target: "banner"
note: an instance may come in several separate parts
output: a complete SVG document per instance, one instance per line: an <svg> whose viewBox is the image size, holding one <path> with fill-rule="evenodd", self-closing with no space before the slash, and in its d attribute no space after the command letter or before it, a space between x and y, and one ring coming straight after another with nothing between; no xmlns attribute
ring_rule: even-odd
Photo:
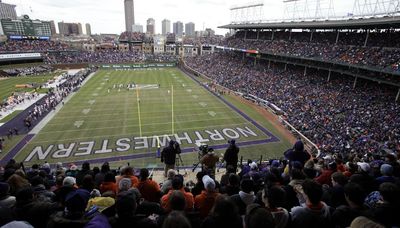
<svg viewBox="0 0 400 228"><path fill-rule="evenodd" d="M176 65L176 63L151 63L147 64L106 64L98 65L100 68L105 69L131 69L148 68L156 68L171 67L175 67ZM94 66L96 65L91 65Z"/></svg>

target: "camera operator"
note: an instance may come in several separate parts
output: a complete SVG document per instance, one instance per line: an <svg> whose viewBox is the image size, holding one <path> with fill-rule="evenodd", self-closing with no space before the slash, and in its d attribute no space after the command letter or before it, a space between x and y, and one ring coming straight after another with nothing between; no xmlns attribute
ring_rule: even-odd
<svg viewBox="0 0 400 228"><path fill-rule="evenodd" d="M229 165L233 166L235 173L237 172L238 154L240 149L239 148L236 144L236 140L232 139L228 141L229 145L229 146L226 150L223 159L226 163L226 167L230 166Z"/></svg>
<svg viewBox="0 0 400 228"><path fill-rule="evenodd" d="M213 149L211 148L209 148L206 154L201 158L200 163L201 163L203 167L203 171L204 171L208 174L213 178L215 178L216 163L220 160L219 159L218 155L215 154Z"/></svg>
<svg viewBox="0 0 400 228"><path fill-rule="evenodd" d="M171 140L169 143L169 146L164 148L161 153L161 162L165 163L164 177L167 177L167 173L169 169L175 169L176 157L176 155L181 153L181 150L179 144L175 141Z"/></svg>

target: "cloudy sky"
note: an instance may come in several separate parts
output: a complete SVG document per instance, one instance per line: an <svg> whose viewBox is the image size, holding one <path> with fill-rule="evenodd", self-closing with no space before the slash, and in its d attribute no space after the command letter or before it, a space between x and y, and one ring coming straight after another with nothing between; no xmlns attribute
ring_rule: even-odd
<svg viewBox="0 0 400 228"><path fill-rule="evenodd" d="M71 22L90 23L92 27L92 33L120 33L125 29L124 18L124 7L123 0L18 0L3 0L3 2L9 3L17 5L17 15L26 14L35 19ZM156 21L156 32L161 33L161 22L165 17L173 22L179 20L185 23L192 21L196 24L196 30L203 30L203 28L211 28L217 31L218 34L224 34L226 30L217 29L217 26L228 24L231 20L231 15L229 8L235 5L243 5L250 2L255 2L252 0L172 0L167 1L163 0L135 0L135 17L136 23L145 25L147 18L153 17ZM284 18L284 6L281 0L261 0L265 5L263 10L263 19L280 19ZM345 15L352 11L354 0L332 0L334 2L335 15ZM318 0L307 0L314 3ZM330 0L320 0L327 3ZM325 8L324 3L321 8ZM308 10L312 11L312 7Z"/></svg>

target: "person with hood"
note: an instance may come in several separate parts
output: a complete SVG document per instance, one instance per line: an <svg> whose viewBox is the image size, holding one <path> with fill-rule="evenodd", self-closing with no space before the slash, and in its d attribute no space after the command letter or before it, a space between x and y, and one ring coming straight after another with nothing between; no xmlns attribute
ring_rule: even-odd
<svg viewBox="0 0 400 228"><path fill-rule="evenodd" d="M284 155L287 160L289 160L289 165L291 168L292 163L297 161L301 163L303 165L311 158L310 154L306 151L304 149L304 145L302 141L300 140L298 140L294 145L294 147L284 152Z"/></svg>
<svg viewBox="0 0 400 228"><path fill-rule="evenodd" d="M89 222L91 218L85 216L85 210L87 206L89 198L90 198L90 194L87 190L83 189L78 189L71 192L66 196L65 203L65 207L64 211L57 212L51 216L47 225L48 228L66 228L71 227L78 228L83 227Z"/></svg>
<svg viewBox="0 0 400 228"><path fill-rule="evenodd" d="M165 163L164 176L165 177L167 177L167 174L168 170L173 169L175 169L176 155L181 153L181 151L178 143L172 140L169 143L168 147L166 147L162 150L161 155L161 162Z"/></svg>
<svg viewBox="0 0 400 228"><path fill-rule="evenodd" d="M285 205L286 199L286 193L284 189L283 189L279 186L273 186L269 188L266 186L263 191L262 194L262 201L267 209L270 211L275 222L275 228L282 228L289 227L290 225L290 215L288 211L284 208L282 207Z"/></svg>
<svg viewBox="0 0 400 228"><path fill-rule="evenodd" d="M246 213L246 207L251 204L255 202L256 198L254 191L254 181L250 179L245 179L241 181L240 187L241 189L238 194L232 195L231 198L235 204L238 208L240 216L241 215L245 215Z"/></svg>
<svg viewBox="0 0 400 228"><path fill-rule="evenodd" d="M291 213L292 223L293 227L304 227L313 228L322 227L326 228L328 227L332 227L331 222L331 213L330 207L323 202L321 200L323 193L322 186L318 183L312 180L305 180L301 185L297 185L295 188L299 198L300 206L295 207L291 209Z"/></svg>
<svg viewBox="0 0 400 228"><path fill-rule="evenodd" d="M194 205L195 209L199 211L200 215L201 218L205 218L209 213L214 205L216 198L221 194L216 191L216 184L214 180L207 175L206 175L202 177L202 181L204 185L205 190L202 191L201 194L196 196Z"/></svg>
<svg viewBox="0 0 400 228"><path fill-rule="evenodd" d="M233 167L235 174L237 170L238 156L240 150L238 146L236 145L236 141L233 139L232 139L228 141L229 145L224 154L223 159L226 163L226 167L231 166Z"/></svg>

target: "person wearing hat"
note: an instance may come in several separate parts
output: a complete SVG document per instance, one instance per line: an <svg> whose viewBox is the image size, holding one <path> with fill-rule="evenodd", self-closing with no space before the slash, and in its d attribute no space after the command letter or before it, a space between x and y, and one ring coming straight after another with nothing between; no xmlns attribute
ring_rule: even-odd
<svg viewBox="0 0 400 228"><path fill-rule="evenodd" d="M167 174L168 170L173 169L175 169L176 158L177 154L180 154L181 152L179 145L176 141L170 140L169 145L162 150L161 155L161 162L165 164L164 173L164 177L167 177Z"/></svg>
<svg viewBox="0 0 400 228"><path fill-rule="evenodd" d="M216 183L210 176L207 175L203 176L202 181L204 185L205 190L202 191L201 194L196 196L194 205L195 209L199 211L200 215L201 218L205 218L209 213L213 206L216 199L216 198L221 194L216 191Z"/></svg>
<svg viewBox="0 0 400 228"><path fill-rule="evenodd" d="M203 169L210 177L215 178L216 164L219 160L219 158L211 148L210 151L209 149L206 155L205 155L201 158L200 162L203 166Z"/></svg>
<svg viewBox="0 0 400 228"><path fill-rule="evenodd" d="M360 184L367 192L371 192L378 189L376 188L379 186L376 186L375 180L370 174L370 169L371 169L369 164L365 162L357 162L358 167L358 171L350 177L350 182L352 182Z"/></svg>
<svg viewBox="0 0 400 228"><path fill-rule="evenodd" d="M311 158L310 154L306 151L304 149L304 145L302 141L301 140L297 140L293 147L293 148L288 150L284 152L284 155L287 160L289 160L289 166L291 167L293 162L297 161L301 163L303 165Z"/></svg>
<svg viewBox="0 0 400 228"><path fill-rule="evenodd" d="M382 176L376 178L376 181L378 186L383 183L387 182L394 183L397 181L397 178L393 177L393 167L389 164L382 164L380 168L380 172Z"/></svg>
<svg viewBox="0 0 400 228"><path fill-rule="evenodd" d="M240 150L238 146L236 145L236 141L233 139L232 139L228 141L229 145L224 154L223 159L226 163L226 167L231 166L233 166L236 174L237 169L238 157L238 155Z"/></svg>
<svg viewBox="0 0 400 228"><path fill-rule="evenodd" d="M167 176L167 180L165 180L162 184L161 188L161 192L164 194L167 194L172 188L172 181L174 178L176 174L175 170L171 169L169 171L168 169Z"/></svg>
<svg viewBox="0 0 400 228"><path fill-rule="evenodd" d="M63 228L72 227L77 228L84 227L90 218L85 216L85 211L90 195L88 191L84 189L78 189L71 192L66 196L65 203L65 207L64 211L58 212L51 216L47 225L48 228Z"/></svg>

